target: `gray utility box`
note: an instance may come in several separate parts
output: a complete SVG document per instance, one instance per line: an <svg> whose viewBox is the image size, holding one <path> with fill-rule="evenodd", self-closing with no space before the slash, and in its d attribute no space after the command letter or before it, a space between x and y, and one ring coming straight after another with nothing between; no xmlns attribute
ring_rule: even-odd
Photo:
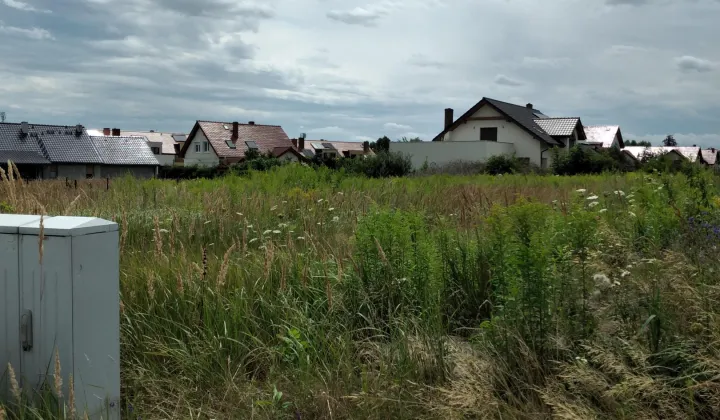
<svg viewBox="0 0 720 420"><path fill-rule="evenodd" d="M12 365L24 391L36 392L46 381L52 388L56 349L59 355L63 380L63 394L66 401L69 394L69 373L73 374L77 412L82 416L86 411L91 419L120 419L119 271L118 227L116 223L96 218L80 217L45 217L43 221L42 261L40 242L40 216L0 214L0 397L9 398L8 362Z"/></svg>

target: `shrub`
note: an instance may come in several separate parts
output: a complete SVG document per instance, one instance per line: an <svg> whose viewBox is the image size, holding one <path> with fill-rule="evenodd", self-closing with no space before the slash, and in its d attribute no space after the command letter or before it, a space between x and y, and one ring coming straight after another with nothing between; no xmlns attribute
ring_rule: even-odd
<svg viewBox="0 0 720 420"><path fill-rule="evenodd" d="M565 153L562 149L553 149L553 160L552 165L553 173L557 175L566 175L593 174L605 172L618 171L627 166L622 156L617 153L604 150L596 150L580 146L575 146Z"/></svg>
<svg viewBox="0 0 720 420"><path fill-rule="evenodd" d="M497 155L489 158L485 164L485 172L491 175L508 174L520 172L521 164L519 160L513 156Z"/></svg>

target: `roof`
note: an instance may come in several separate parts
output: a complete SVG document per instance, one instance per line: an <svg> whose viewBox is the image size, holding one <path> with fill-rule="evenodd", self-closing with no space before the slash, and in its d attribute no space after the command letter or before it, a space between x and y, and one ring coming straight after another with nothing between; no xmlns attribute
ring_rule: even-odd
<svg viewBox="0 0 720 420"><path fill-rule="evenodd" d="M26 151L6 150L0 150L0 164L6 164L9 160L16 164L37 164L39 165L51 163L39 152Z"/></svg>
<svg viewBox="0 0 720 420"><path fill-rule="evenodd" d="M177 143L175 136L177 135L184 136L184 134L158 132L152 131L126 131L124 130L120 133L122 137L145 137L150 142L162 143L161 154L170 155L176 155L175 146Z"/></svg>
<svg viewBox="0 0 720 420"><path fill-rule="evenodd" d="M275 125L247 124L238 124L238 136L235 149L231 149L226 142L231 141L233 126L232 122L197 121L186 142L185 142L180 154L183 158L198 130L202 130L218 157L223 158L244 158L248 148L245 142L252 141L256 143L261 154L271 153L277 147L293 147L291 142L281 126Z"/></svg>
<svg viewBox="0 0 720 420"><path fill-rule="evenodd" d="M158 161L144 137L129 137L107 136L94 136L92 139L104 163L108 165L136 165L159 166Z"/></svg>
<svg viewBox="0 0 720 420"><path fill-rule="evenodd" d="M597 125L593 126L585 126L584 129L587 139L586 144L600 144L602 148L611 148L616 135L619 141L619 147L624 147L624 144L619 126L613 125Z"/></svg>
<svg viewBox="0 0 720 420"><path fill-rule="evenodd" d="M94 163L103 163L90 137L84 128L81 133L76 134L76 126L68 126L28 124L28 134L21 134L21 123L0 123L0 149L8 150L40 152L45 158L54 163L79 163L83 164Z"/></svg>
<svg viewBox="0 0 720 420"><path fill-rule="evenodd" d="M717 161L717 156L720 151L717 150L719 149L704 149L706 150L701 150L701 155L703 162L704 162L709 165L715 165Z"/></svg>
<svg viewBox="0 0 720 420"><path fill-rule="evenodd" d="M535 123L542 128L545 132L551 136L572 136L575 129L579 124L580 118L541 118L539 119L534 119Z"/></svg>
<svg viewBox="0 0 720 420"><path fill-rule="evenodd" d="M306 139L304 143L305 146L303 152L307 156L312 157L315 153L315 148L313 147L313 143L317 143L321 144L328 143L341 155L343 155L347 152L357 152L372 155L376 154L371 149L366 153L364 153L364 142L336 141L330 141L322 139L318 140L308 140Z"/></svg>
<svg viewBox="0 0 720 420"><path fill-rule="evenodd" d="M517 105L489 98L483 97L479 102L472 107L448 127L435 137L432 141L441 141L446 133L455 129L462 123L466 121L481 108L486 105L490 105L499 112L512 120L516 123L523 129L535 138L544 142L550 145L563 145L560 142L554 139L538 125L536 121L540 119L545 115L535 109Z"/></svg>
<svg viewBox="0 0 720 420"><path fill-rule="evenodd" d="M627 151L640 160L644 156L654 156L672 152L676 153L692 162L696 162L700 154L700 147L668 147L660 146L656 147L634 146L629 146L622 149L623 151Z"/></svg>
<svg viewBox="0 0 720 420"><path fill-rule="evenodd" d="M296 156L301 159L305 159L305 155L301 154L296 148L291 145L292 146L285 146L275 147L271 152L274 157L278 157L278 158L289 152L290 153Z"/></svg>

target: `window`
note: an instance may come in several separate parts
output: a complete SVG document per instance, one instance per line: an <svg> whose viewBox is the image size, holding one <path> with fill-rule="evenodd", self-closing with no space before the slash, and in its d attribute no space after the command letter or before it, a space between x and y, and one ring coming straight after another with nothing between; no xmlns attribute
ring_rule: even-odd
<svg viewBox="0 0 720 420"><path fill-rule="evenodd" d="M49 178L54 179L56 179L58 176L58 165L56 164L53 164L49 165Z"/></svg>
<svg viewBox="0 0 720 420"><path fill-rule="evenodd" d="M259 148L256 142L254 141L246 141L246 146L251 150L258 150Z"/></svg>
<svg viewBox="0 0 720 420"><path fill-rule="evenodd" d="M236 144L231 140L227 140L226 143L227 146L231 149L236 149Z"/></svg>
<svg viewBox="0 0 720 420"><path fill-rule="evenodd" d="M202 144L203 148L203 152L208 152L209 150L209 143L207 142L203 142Z"/></svg>
<svg viewBox="0 0 720 420"><path fill-rule="evenodd" d="M151 147L152 153L156 155L159 155L160 153L160 148L158 147Z"/></svg>
<svg viewBox="0 0 720 420"><path fill-rule="evenodd" d="M497 131L498 131L497 127L488 127L486 128L481 128L480 131L480 140L483 141L497 141Z"/></svg>
<svg viewBox="0 0 720 420"><path fill-rule="evenodd" d="M94 176L94 165L86 165L86 179L92 179Z"/></svg>
<svg viewBox="0 0 720 420"><path fill-rule="evenodd" d="M196 143L195 146L195 152L198 153L200 152L201 148L201 147L200 143Z"/></svg>

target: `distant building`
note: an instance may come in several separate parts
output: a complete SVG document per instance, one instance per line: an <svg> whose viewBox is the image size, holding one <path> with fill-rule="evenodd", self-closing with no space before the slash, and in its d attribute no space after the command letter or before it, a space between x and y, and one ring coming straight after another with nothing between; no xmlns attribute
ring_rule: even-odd
<svg viewBox="0 0 720 420"><path fill-rule="evenodd" d="M601 126L585 126L584 128L585 134L587 139L578 143L589 146L595 148L609 149L612 148L621 149L625 147L620 127L611 125L607 126Z"/></svg>
<svg viewBox="0 0 720 420"><path fill-rule="evenodd" d="M254 151L261 154L270 154L282 160L291 161L299 161L304 159L285 133L281 126L275 125L261 125L251 121L246 124L234 122L197 121L184 144L178 156L184 160L184 166L200 166L211 167L236 163L243 161L249 151Z"/></svg>
<svg viewBox="0 0 720 420"><path fill-rule="evenodd" d="M88 133L92 136L135 137L145 138L153 153L156 157L161 166L170 166L176 163L176 158L186 138L186 134L178 133L171 133L159 132L154 130L144 131L127 131L116 128L104 128L102 131L98 130L88 130Z"/></svg>
<svg viewBox="0 0 720 420"><path fill-rule="evenodd" d="M299 139L292 139L292 143L308 158L311 159L316 156L320 156L326 158L332 158L343 157L354 158L360 156L365 156L374 155L374 152L370 149L369 142L328 141L323 139L317 140L308 140L301 138Z"/></svg>
<svg viewBox="0 0 720 420"><path fill-rule="evenodd" d="M54 179L58 178L79 179L114 177L129 174L139 177L155 177L159 163L145 141L131 140L116 138L111 141L101 141L90 136L82 125L68 126L23 123L0 123L0 165L6 165L9 160L16 165L24 177L34 179Z"/></svg>

